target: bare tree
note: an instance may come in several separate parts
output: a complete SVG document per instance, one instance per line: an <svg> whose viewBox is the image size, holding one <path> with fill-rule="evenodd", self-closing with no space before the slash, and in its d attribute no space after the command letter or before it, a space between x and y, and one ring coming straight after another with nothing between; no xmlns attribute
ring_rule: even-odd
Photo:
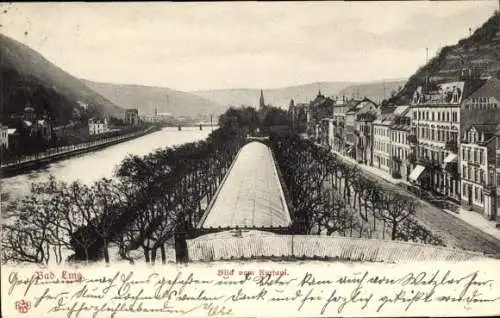
<svg viewBox="0 0 500 318"><path fill-rule="evenodd" d="M412 198L403 196L395 193L386 193L384 199L382 208L377 215L381 219L389 223L391 227L391 239L394 240L397 238L397 233L398 227L402 222L410 217L415 214L416 210L418 204L416 200Z"/></svg>

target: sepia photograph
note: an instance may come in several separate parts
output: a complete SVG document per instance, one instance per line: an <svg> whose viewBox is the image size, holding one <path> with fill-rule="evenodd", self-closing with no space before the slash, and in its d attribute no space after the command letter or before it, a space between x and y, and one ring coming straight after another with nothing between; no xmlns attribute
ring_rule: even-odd
<svg viewBox="0 0 500 318"><path fill-rule="evenodd" d="M500 315L500 0L477 1L303 2L83 3L0 3L0 148L2 317L163 317L167 316L216 317L409 316L469 316Z"/></svg>

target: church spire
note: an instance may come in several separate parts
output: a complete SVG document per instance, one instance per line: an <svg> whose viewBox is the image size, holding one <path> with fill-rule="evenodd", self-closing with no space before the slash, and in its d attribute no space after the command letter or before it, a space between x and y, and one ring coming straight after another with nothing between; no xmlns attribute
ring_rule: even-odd
<svg viewBox="0 0 500 318"><path fill-rule="evenodd" d="M259 104L260 108L261 108L265 107L265 103L263 94L263 90L261 89L260 99L259 100Z"/></svg>

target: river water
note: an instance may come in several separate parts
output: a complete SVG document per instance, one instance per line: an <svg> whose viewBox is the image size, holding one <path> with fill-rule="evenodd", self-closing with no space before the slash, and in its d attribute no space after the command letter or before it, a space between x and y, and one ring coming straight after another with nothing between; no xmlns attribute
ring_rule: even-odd
<svg viewBox="0 0 500 318"><path fill-rule="evenodd" d="M31 183L47 181L50 175L54 175L58 180L69 182L79 180L84 183L89 184L103 177L111 178L118 164L129 154L144 155L150 153L156 149L202 140L208 137L211 131L211 127L204 127L201 131L196 127L184 127L181 132L175 127L169 127L156 132L125 142L105 148L101 150L70 158L49 164L43 168L20 175L4 178L0 181L1 187L2 208L7 201L15 200L29 194Z"/></svg>

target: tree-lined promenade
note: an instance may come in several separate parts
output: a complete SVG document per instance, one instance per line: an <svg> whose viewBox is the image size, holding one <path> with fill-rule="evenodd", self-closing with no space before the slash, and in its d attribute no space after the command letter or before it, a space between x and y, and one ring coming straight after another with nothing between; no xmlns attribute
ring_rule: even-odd
<svg viewBox="0 0 500 318"><path fill-rule="evenodd" d="M358 167L346 164L325 148L319 147L309 140L304 140L293 134L282 136L273 136L272 143L279 165L292 200L294 215L293 231L298 234L316 234L350 236L409 241L432 244L443 245L442 239L434 235L417 221L414 217L418 202L409 196L391 192L386 192L377 182L363 176Z"/></svg>
<svg viewBox="0 0 500 318"><path fill-rule="evenodd" d="M446 243L419 223L415 217L418 204L412 196L386 191L376 182L364 176L357 167L346 164L327 150L284 129L288 124L286 112L275 108L266 107L257 111L249 107L236 109L232 108L220 117L219 128L204 141L189 143L177 147L160 149L145 156L128 156L118 167L115 179L102 179L88 186L78 182L64 183L52 178L47 182L34 184L30 195L11 204L7 210L14 220L4 227L2 238L3 261L42 263L62 263L66 261L111 261L110 251L116 249L121 259L133 262L132 252L140 250L146 263L167 262L166 247L173 242L180 244L196 235L195 226L202 216L206 205L212 198L240 148L245 144L247 135L270 134L270 145L275 155L289 198L293 224L291 230L294 234L334 235L408 241L441 245ZM186 259L186 255L178 254L178 259Z"/></svg>

